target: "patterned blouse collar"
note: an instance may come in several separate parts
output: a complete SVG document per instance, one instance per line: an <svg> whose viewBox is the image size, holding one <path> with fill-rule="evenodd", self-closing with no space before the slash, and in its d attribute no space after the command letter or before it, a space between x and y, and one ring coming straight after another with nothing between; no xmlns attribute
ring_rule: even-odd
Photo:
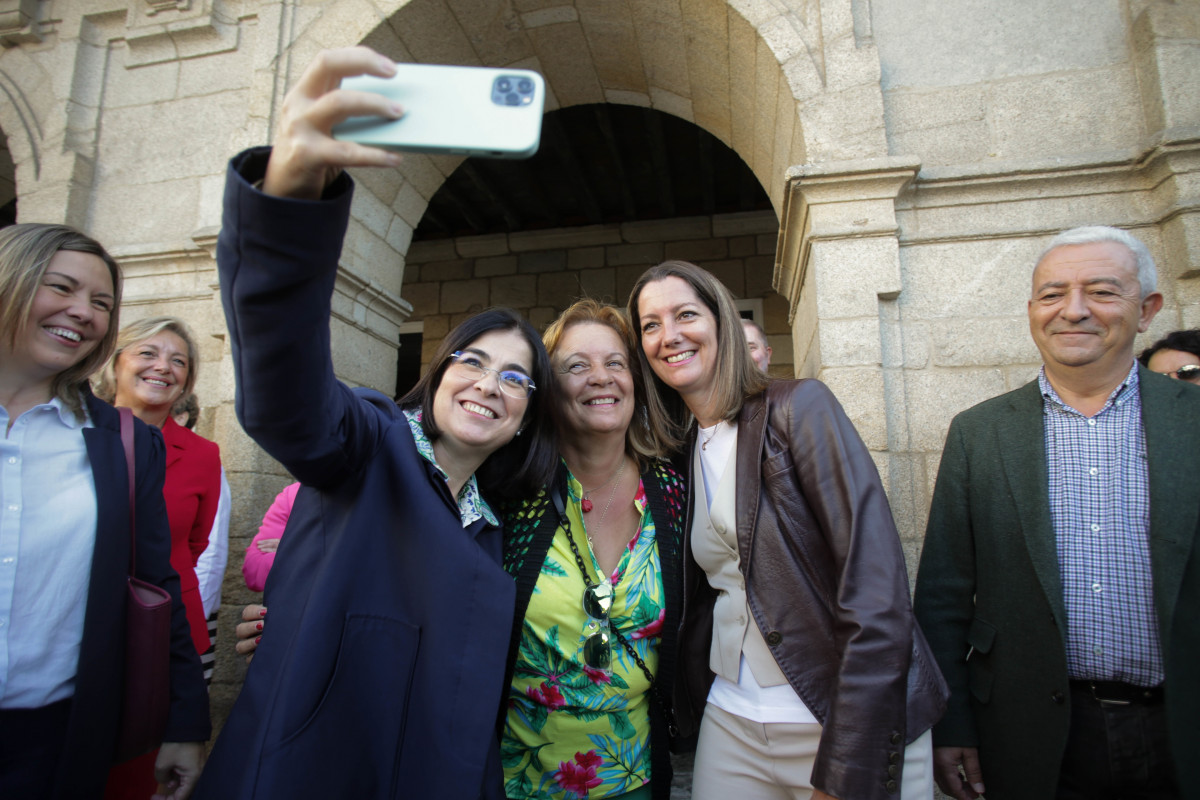
<svg viewBox="0 0 1200 800"><path fill-rule="evenodd" d="M464 529L482 517L491 526L500 526L499 520L481 494L475 475L473 473L459 491L456 501ZM422 425L422 416L420 408L404 408L403 411L416 444L417 450L438 472L443 478L449 480L446 472L437 464L432 443L425 434Z"/></svg>

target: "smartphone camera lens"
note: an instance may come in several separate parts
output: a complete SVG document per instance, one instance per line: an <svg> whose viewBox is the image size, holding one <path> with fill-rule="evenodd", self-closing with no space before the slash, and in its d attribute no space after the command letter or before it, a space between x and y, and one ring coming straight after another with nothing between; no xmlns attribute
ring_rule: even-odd
<svg viewBox="0 0 1200 800"><path fill-rule="evenodd" d="M505 96L505 101L506 105L513 106L519 105L522 102L520 97L517 93L511 92Z"/></svg>
<svg viewBox="0 0 1200 800"><path fill-rule="evenodd" d="M528 79L521 79L518 84L518 90L523 94L527 94L533 91L533 82Z"/></svg>
<svg viewBox="0 0 1200 800"><path fill-rule="evenodd" d="M507 93L511 91L512 85L511 81L507 78L499 78L496 83L497 90L502 93Z"/></svg>

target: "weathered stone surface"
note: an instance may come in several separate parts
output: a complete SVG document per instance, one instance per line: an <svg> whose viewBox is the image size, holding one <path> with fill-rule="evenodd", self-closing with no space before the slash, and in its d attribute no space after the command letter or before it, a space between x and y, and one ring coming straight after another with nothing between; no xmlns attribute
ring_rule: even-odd
<svg viewBox="0 0 1200 800"><path fill-rule="evenodd" d="M516 307L528 307L536 301L538 278L534 275L510 275L491 279L489 303L493 305Z"/></svg>
<svg viewBox="0 0 1200 800"><path fill-rule="evenodd" d="M470 312L481 310L489 304L489 281L482 279L448 281L441 283L440 309L443 313Z"/></svg>

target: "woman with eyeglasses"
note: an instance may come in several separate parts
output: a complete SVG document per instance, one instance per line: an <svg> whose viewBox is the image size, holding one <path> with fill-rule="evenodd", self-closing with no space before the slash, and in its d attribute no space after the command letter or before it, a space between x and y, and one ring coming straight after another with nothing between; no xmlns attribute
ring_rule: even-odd
<svg viewBox="0 0 1200 800"><path fill-rule="evenodd" d="M494 309L470 317L446 335L425 376L398 404L378 392L350 389L334 378L330 349L331 297L351 206L352 182L342 167L395 164L393 154L331 139L330 128L346 116L397 115L381 96L339 90L340 79L356 74L390 75L393 62L363 47L321 53L288 95L274 148L249 150L234 158L228 172L218 263L238 387L238 416L245 430L302 483L266 588L272 615L240 695L215 746L196 795L204 798L297 797L421 797L472 800L500 795L500 758L495 726L503 689L516 587L501 566L502 532L490 499L529 494L549 481L555 465L550 392L553 380L544 347L531 326L512 310Z"/></svg>
<svg viewBox="0 0 1200 800"><path fill-rule="evenodd" d="M527 501L505 506L505 567L517 581L517 596L510 669L512 674L501 744L507 798L669 798L671 782L669 748L675 639L682 599L680 590L685 488L680 477L665 461L664 430L645 413L644 386L632 330L622 310L583 299L565 310L543 335L557 382L556 419L562 465L554 483Z"/></svg>
<svg viewBox="0 0 1200 800"><path fill-rule="evenodd" d="M1173 331L1141 352L1138 358L1141 364L1151 371L1167 375L1172 378L1200 385L1200 329Z"/></svg>
<svg viewBox="0 0 1200 800"><path fill-rule="evenodd" d="M733 298L709 272L686 262L668 261L644 272L629 295L629 315L640 334L639 358L654 377L646 382L650 413L668 419L690 473L690 525L684 567L684 608L678 660L676 717L685 737L699 729L692 797L696 800L769 797L862 800L933 798L932 749L928 731L944 710L947 690L913 617L904 560L886 497L870 454L831 392L817 380L771 381L752 363Z"/></svg>

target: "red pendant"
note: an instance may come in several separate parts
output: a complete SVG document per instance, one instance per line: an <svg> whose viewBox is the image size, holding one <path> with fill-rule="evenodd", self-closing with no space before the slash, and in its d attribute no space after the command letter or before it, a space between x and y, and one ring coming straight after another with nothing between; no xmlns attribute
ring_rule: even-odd
<svg viewBox="0 0 1200 800"><path fill-rule="evenodd" d="M589 512L593 509L593 505L589 498L584 497L581 502L581 507L583 512Z"/></svg>

